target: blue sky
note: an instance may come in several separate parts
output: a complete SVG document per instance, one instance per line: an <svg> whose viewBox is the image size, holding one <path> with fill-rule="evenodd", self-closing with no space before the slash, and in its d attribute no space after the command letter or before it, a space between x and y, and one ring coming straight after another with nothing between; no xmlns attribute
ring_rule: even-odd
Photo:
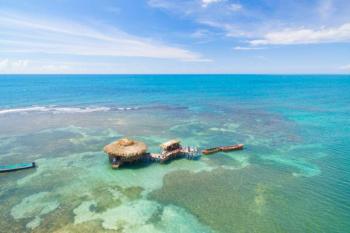
<svg viewBox="0 0 350 233"><path fill-rule="evenodd" d="M201 0L73 0L33 0L29 1L17 0L0 0L0 73L350 73L350 0L344 0Z"/></svg>

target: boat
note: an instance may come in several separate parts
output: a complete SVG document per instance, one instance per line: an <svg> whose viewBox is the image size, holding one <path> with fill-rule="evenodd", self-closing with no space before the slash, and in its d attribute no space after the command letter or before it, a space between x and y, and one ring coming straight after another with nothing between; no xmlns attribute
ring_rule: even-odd
<svg viewBox="0 0 350 233"><path fill-rule="evenodd" d="M242 150L244 148L244 144L235 144L237 145L224 146L220 147L216 147L208 149L203 150L202 153L206 155L207 155L219 152L227 152L237 150Z"/></svg>
<svg viewBox="0 0 350 233"><path fill-rule="evenodd" d="M206 149L201 152L206 155L207 155L219 152L221 151L220 147L216 147L214 148Z"/></svg>
<svg viewBox="0 0 350 233"><path fill-rule="evenodd" d="M237 150L242 150L244 146L244 144L236 144L238 145L226 146L220 147L221 151L226 152Z"/></svg>
<svg viewBox="0 0 350 233"><path fill-rule="evenodd" d="M32 168L35 168L36 166L35 162L30 162L32 163L22 163L10 165L0 165L0 172L8 172L20 170Z"/></svg>

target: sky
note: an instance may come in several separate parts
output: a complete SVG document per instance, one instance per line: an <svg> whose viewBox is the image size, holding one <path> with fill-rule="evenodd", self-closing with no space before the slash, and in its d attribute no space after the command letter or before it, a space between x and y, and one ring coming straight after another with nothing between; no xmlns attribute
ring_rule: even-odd
<svg viewBox="0 0 350 233"><path fill-rule="evenodd" d="M350 0L344 0L178 0L32 0L28 1L18 0L0 0L0 74L9 73L70 73L137 74L206 73L210 74L223 73L301 74L350 73Z"/></svg>

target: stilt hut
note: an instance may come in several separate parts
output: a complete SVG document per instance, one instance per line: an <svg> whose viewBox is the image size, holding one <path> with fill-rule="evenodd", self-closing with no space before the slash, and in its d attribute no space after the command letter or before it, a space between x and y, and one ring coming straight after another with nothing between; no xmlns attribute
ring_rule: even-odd
<svg viewBox="0 0 350 233"><path fill-rule="evenodd" d="M124 163L130 163L134 162L138 160L143 156L145 156L147 150L147 146L145 143L133 140L127 138L123 138L104 147L104 152L108 154L110 162L112 163L112 168L118 168Z"/></svg>
<svg viewBox="0 0 350 233"><path fill-rule="evenodd" d="M179 140L174 139L169 141L168 141L160 145L162 152L161 150L160 162L163 163L169 160L177 157L181 155L182 153L182 148Z"/></svg>

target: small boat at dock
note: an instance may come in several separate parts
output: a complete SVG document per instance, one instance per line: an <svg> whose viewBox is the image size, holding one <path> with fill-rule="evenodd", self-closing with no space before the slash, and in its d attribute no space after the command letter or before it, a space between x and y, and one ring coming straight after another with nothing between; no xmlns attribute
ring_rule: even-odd
<svg viewBox="0 0 350 233"><path fill-rule="evenodd" d="M207 155L215 153L220 152L220 148L219 147L215 147L215 148L206 149L201 152L206 155Z"/></svg>
<svg viewBox="0 0 350 233"><path fill-rule="evenodd" d="M0 165L0 172L10 172L20 170L32 168L35 168L36 166L35 162L30 162L32 163L22 163L10 165Z"/></svg>
<svg viewBox="0 0 350 233"><path fill-rule="evenodd" d="M203 150L202 153L206 155L207 155L219 152L226 152L238 150L242 150L244 148L244 144L237 144L235 145L225 146L212 148Z"/></svg>
<svg viewBox="0 0 350 233"><path fill-rule="evenodd" d="M238 145L226 146L220 147L221 151L226 152L237 150L242 150L244 148L244 144L236 144Z"/></svg>

